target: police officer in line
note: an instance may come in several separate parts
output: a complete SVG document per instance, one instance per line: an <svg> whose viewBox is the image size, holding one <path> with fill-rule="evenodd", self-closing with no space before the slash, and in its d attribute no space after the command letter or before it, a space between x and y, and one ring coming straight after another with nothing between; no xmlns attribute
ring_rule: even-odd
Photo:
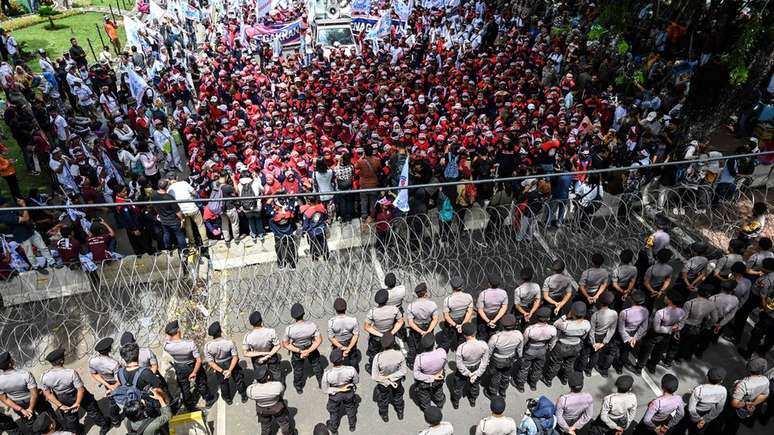
<svg viewBox="0 0 774 435"><path fill-rule="evenodd" d="M760 307L762 301L761 297L771 293L774 289L774 258L761 260L761 271L762 275L754 276L755 280L751 285L750 291L747 299L741 301L742 305L736 314L733 325L733 341L737 343L741 341L742 335L745 329L744 327L750 315L755 309ZM748 357L751 355L751 350L746 350L741 354Z"/></svg>
<svg viewBox="0 0 774 435"><path fill-rule="evenodd" d="M678 432L682 434L687 430L690 435L720 435L722 427L722 422L720 418L724 410L727 397L727 390L722 384L726 374L725 368L713 367L707 373L707 383L696 386L692 389L683 420Z"/></svg>
<svg viewBox="0 0 774 435"><path fill-rule="evenodd" d="M118 371L121 366L119 362L110 356L114 339L110 337L106 337L97 342L95 346L95 350L98 354L90 359L88 363L90 373L92 378L102 387L106 390L109 406L109 416L113 426L119 426L122 419L119 408L110 393L120 385L118 378Z"/></svg>
<svg viewBox="0 0 774 435"><path fill-rule="evenodd" d="M419 407L423 412L429 408L433 403L442 409L446 399L443 389L445 376L445 367L447 360L447 356L446 351L442 348L435 348L435 338L433 334L426 334L422 339L421 343L423 352L417 356L413 370L414 386Z"/></svg>
<svg viewBox="0 0 774 435"><path fill-rule="evenodd" d="M667 306L659 310L654 314L651 328L641 346L637 358L637 364L629 369L639 374L645 365L650 373L655 373L656 365L663 360L666 367L670 367L677 353L679 342L679 334L683 327L687 313L681 308L683 300L682 294L671 288L666 297Z"/></svg>
<svg viewBox="0 0 774 435"><path fill-rule="evenodd" d="M248 386L246 390L247 397L255 401L256 410L256 414L261 427L261 435L268 435L274 433L273 429L275 425L279 426L282 435L298 434L296 430L291 430L291 421L288 409L283 398L285 388L283 384L277 380L271 378L269 364L260 364L254 367L254 378L256 382Z"/></svg>
<svg viewBox="0 0 774 435"><path fill-rule="evenodd" d="M726 279L720 282L720 292L709 297L715 309L713 318L715 322L713 326L714 331L713 342L717 340L718 336L723 330L734 318L740 306L739 298L734 293L737 286L737 281L733 279Z"/></svg>
<svg viewBox="0 0 774 435"><path fill-rule="evenodd" d="M576 360L581 352L584 342L588 337L591 327L590 322L585 319L586 313L586 304L581 301L577 301L572 304L570 312L553 323L557 333L557 342L552 348L548 356L548 364L544 372L543 381L547 386L551 387L553 378L557 376L562 384L566 382L570 373L574 370Z"/></svg>
<svg viewBox="0 0 774 435"><path fill-rule="evenodd" d="M348 420L350 433L356 431L357 398L355 394L356 387L359 382L359 376L354 367L343 365L344 358L341 349L335 348L330 353L329 360L332 366L326 369L322 379L322 391L329 395L326 407L329 413L329 419L325 424L333 435L338 434L338 430L342 417L346 414Z"/></svg>
<svg viewBox="0 0 774 435"><path fill-rule="evenodd" d="M506 406L505 398L496 396L491 398L490 407L491 415L480 420L476 428L475 435L499 435L516 434L517 426L516 422L510 417L503 416Z"/></svg>
<svg viewBox="0 0 774 435"><path fill-rule="evenodd" d="M574 370L569 373L567 380L570 392L562 395L556 400L556 410L555 414L557 422L557 428L561 433L568 434L584 433L587 424L592 420L594 412L593 405L593 397L588 392L583 392L584 378L583 374Z"/></svg>
<svg viewBox="0 0 774 435"><path fill-rule="evenodd" d="M391 333L387 332L381 338L382 351L375 356L371 373L372 379L376 382L375 393L379 414L383 421L388 422L389 405L392 404L399 420L403 419L405 406L404 397L404 388L402 384L407 372L406 362L402 352L396 348L394 337Z"/></svg>
<svg viewBox="0 0 774 435"><path fill-rule="evenodd" d="M344 358L344 365L353 367L359 374L359 366L361 359L361 354L357 347L360 335L358 322L356 318L346 314L347 308L347 302L342 298L337 298L334 302L333 306L337 315L328 321L327 334L333 348L337 348L341 350Z"/></svg>
<svg viewBox="0 0 774 435"><path fill-rule="evenodd" d="M407 292L406 287L402 284L397 284L397 280L395 274L390 272L385 275L384 284L388 294L388 300L386 304L396 306L403 315L404 309L403 305Z"/></svg>
<svg viewBox="0 0 774 435"><path fill-rule="evenodd" d="M387 304L388 298L388 291L385 289L381 289L374 295L374 300L377 306L370 309L366 317L364 324L364 329L369 335L367 351L368 362L366 365L366 371L371 373L372 363L374 358L381 349L380 337L389 331L395 337L402 328L404 323L402 314L396 306Z"/></svg>
<svg viewBox="0 0 774 435"><path fill-rule="evenodd" d="M662 249L656 253L656 262L648 267L643 278L643 287L646 292L647 300L646 305L652 309L656 305L656 301L660 300L671 286L672 281L673 269L669 263L674 253L668 249Z"/></svg>
<svg viewBox="0 0 774 435"><path fill-rule="evenodd" d="M693 256L687 260L682 269L676 287L680 288L685 290L684 295L694 294L698 291L699 285L706 279L709 264L709 260L705 255L708 248L706 243L702 242L695 242L690 247Z"/></svg>
<svg viewBox="0 0 774 435"><path fill-rule="evenodd" d="M158 361L156 355L147 347L139 347L138 363L139 367L144 367L149 369L159 380L161 388L167 393L167 382L163 375L160 371ZM136 344L136 340L131 332L125 331L120 338L120 344L122 348L130 344ZM125 363L129 364L126 360Z"/></svg>
<svg viewBox="0 0 774 435"><path fill-rule="evenodd" d="M94 397L84 386L79 374L74 369L64 368L65 352L61 347L47 354L45 359L52 365L51 369L44 373L41 379L41 388L47 400L57 415L62 429L80 434L84 432L79 420L79 412L82 407L88 416L100 429L100 435L105 435L111 430L111 424L100 411L98 404Z"/></svg>
<svg viewBox="0 0 774 435"><path fill-rule="evenodd" d="M439 321L437 304L428 297L427 285L421 282L414 290L417 299L409 304L406 309L408 329L408 345L407 364L409 368L413 368L414 360L421 346L420 342L423 336L433 332Z"/></svg>
<svg viewBox="0 0 774 435"><path fill-rule="evenodd" d="M419 431L417 435L454 435L454 429L451 423L443 421L442 407L430 406L423 411L425 421L428 426L427 428Z"/></svg>
<svg viewBox="0 0 774 435"><path fill-rule="evenodd" d="M205 361L214 374L217 381L220 386L221 396L227 404L231 405L238 390L243 403L247 401L246 390L246 386L241 366L239 364L239 357L237 349L233 341L224 337L220 323L221 322L215 321L208 326L208 333L213 339L205 343L204 350Z"/></svg>
<svg viewBox="0 0 774 435"><path fill-rule="evenodd" d="M749 427L753 427L755 423L756 417L762 413L762 406L768 398L770 391L770 381L764 374L769 366L765 358L755 357L748 362L747 367L749 375L737 381L734 386L731 396L730 406L728 414L725 419L726 423L723 432L724 435L736 435L740 423L744 424Z"/></svg>
<svg viewBox="0 0 774 435"><path fill-rule="evenodd" d="M15 368L13 359L7 351L1 351L0 356L0 401L14 412L19 418L14 422L13 418L4 413L0 413L0 431L6 431L10 434L15 434L19 431L29 430L33 424L37 415L51 411L49 404L39 393L38 385L33 375L28 371Z"/></svg>
<svg viewBox="0 0 774 435"><path fill-rule="evenodd" d="M179 387L182 401L190 413L197 410L197 404L200 395L204 400L208 409L217 401L217 396L210 391L199 351L194 341L182 339L178 319L168 323L165 327L165 332L168 337L162 348L172 357L176 380Z"/></svg>
<svg viewBox="0 0 774 435"><path fill-rule="evenodd" d="M765 274L762 267L763 261L768 258L774 258L774 254L772 251L773 244L771 239L767 237L760 237L757 242L757 248L755 252L749 256L745 263L747 268L746 273L749 275L756 277Z"/></svg>
<svg viewBox="0 0 774 435"><path fill-rule="evenodd" d="M500 287L500 282L498 277L491 275L489 277L489 287L479 293L476 306L479 318L478 325L478 338L485 341L497 330L499 319L507 313L508 301L508 296L506 291Z"/></svg>
<svg viewBox="0 0 774 435"><path fill-rule="evenodd" d="M624 303L630 296L637 282L638 274L637 268L632 263L634 256L633 250L625 249L619 253L619 264L613 270L611 276L611 286L614 291L615 299L614 306L616 311L623 309Z"/></svg>
<svg viewBox="0 0 774 435"><path fill-rule="evenodd" d="M688 362L692 360L694 356L701 358L704 352L711 344L714 331L716 311L714 303L708 299L715 291L715 285L708 283L699 284L699 286L694 298L690 299L683 305L683 309L686 313L685 321L679 337L680 343L677 357L682 360Z"/></svg>
<svg viewBox="0 0 774 435"><path fill-rule="evenodd" d="M504 398L506 395L506 391L511 379L511 372L514 366L518 367L522 354L524 342L523 335L516 327L517 320L513 314L506 314L501 320L501 325L504 329L495 334L489 339L488 346L490 353L489 369L490 371L490 381L488 389L489 396L499 396Z"/></svg>
<svg viewBox="0 0 774 435"><path fill-rule="evenodd" d="M637 397L631 390L635 379L628 375L622 375L615 382L616 392L603 397L600 414L597 419L593 422L590 431L590 435L613 435L625 433L634 421L635 416L637 409Z"/></svg>
<svg viewBox="0 0 774 435"><path fill-rule="evenodd" d="M542 288L542 298L546 302L545 306L549 308L551 318L557 318L565 314L569 307L569 303L573 295L572 278L565 273L565 263L561 260L555 260L551 265L550 269L553 273L544 280Z"/></svg>
<svg viewBox="0 0 774 435"><path fill-rule="evenodd" d="M640 422L636 427L634 433L637 435L651 435L655 433L661 435L668 433L672 433L684 416L684 409L685 405L681 396L675 394L679 386L679 381L673 374L667 373L662 377L661 382L662 395L650 401L646 411Z"/></svg>
<svg viewBox="0 0 774 435"><path fill-rule="evenodd" d="M761 308L758 320L755 324L752 330L745 350L741 352L742 356L748 358L754 353L761 356L766 355L774 346L774 258L768 258L763 261L763 268L766 274L758 278L752 287L753 293L749 298L757 300Z"/></svg>
<svg viewBox="0 0 774 435"><path fill-rule="evenodd" d="M541 290L540 285L533 281L534 271L529 267L523 267L520 272L520 277L521 283L514 291L513 311L516 317L518 326L522 328L526 327L530 322L535 313L540 306L541 302Z"/></svg>
<svg viewBox="0 0 774 435"><path fill-rule="evenodd" d="M468 390L468 399L471 407L475 407L476 400L480 392L480 385L481 377L486 371L488 367L490 353L488 345L485 341L476 339L476 327L470 323L466 323L462 328L465 341L459 345L456 351L456 369L454 373L454 379L451 397L451 402L454 409L459 408L459 401L464 394L464 390Z"/></svg>
<svg viewBox="0 0 774 435"><path fill-rule="evenodd" d="M305 310L301 304L295 303L291 308L291 316L296 322L286 327L282 344L291 354L291 364L293 371L293 384L298 394L302 394L306 382L306 378L304 374L305 361L309 361L318 383L318 387L321 387L321 382L323 374L320 353L318 349L323 340L317 325L313 322L304 320Z"/></svg>
<svg viewBox="0 0 774 435"><path fill-rule="evenodd" d="M253 311L249 316L248 320L253 329L243 337L243 349L245 356L251 358L253 369L257 371L261 367L265 367L272 381L278 381L284 383L284 379L280 365L279 350L281 347L275 328L264 327L261 313L257 311Z"/></svg>
<svg viewBox="0 0 774 435"><path fill-rule="evenodd" d="M579 281L579 291L575 299L587 303L593 307L599 297L606 292L609 280L609 271L603 267L605 259L603 255L599 253L594 253L591 257L591 263L592 267L583 271Z"/></svg>
<svg viewBox="0 0 774 435"><path fill-rule="evenodd" d="M618 374L622 373L624 366L631 371L638 373L638 369L630 360L630 356L646 335L649 328L649 311L644 305L646 298L645 294L640 290L634 290L631 294L630 302L633 304L619 313L618 320L617 333L613 336L614 342L613 347L617 347L616 357L612 365Z"/></svg>
<svg viewBox="0 0 774 435"><path fill-rule="evenodd" d="M524 340L524 348L520 366L516 378L513 382L514 385L519 392L524 392L524 384L528 383L531 389L535 391L537 387L537 382L541 375L542 375L548 352L555 343L557 334L557 330L554 326L547 323L551 316L552 310L547 306L543 306L538 309L535 315L536 322L526 328L523 334Z"/></svg>
<svg viewBox="0 0 774 435"><path fill-rule="evenodd" d="M471 322L475 320L473 314L473 299L470 294L462 291L463 282L460 277L452 277L449 282L453 292L443 300L443 312L444 322L441 327L442 331L439 338L439 345L446 351L455 350L464 338L461 329L463 324Z"/></svg>
<svg viewBox="0 0 774 435"><path fill-rule="evenodd" d="M596 368L603 377L607 377L617 349L611 345L611 341L616 332L618 324L618 313L609 307L614 303L614 294L609 290L600 295L597 301L598 309L590 317L590 330L587 340L584 340L581 353L576 361L575 370L584 372L586 376L591 376L592 369Z"/></svg>

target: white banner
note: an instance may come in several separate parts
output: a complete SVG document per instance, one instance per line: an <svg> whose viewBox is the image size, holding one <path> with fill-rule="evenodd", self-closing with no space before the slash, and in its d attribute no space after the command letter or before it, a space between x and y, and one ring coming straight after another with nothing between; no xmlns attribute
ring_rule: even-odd
<svg viewBox="0 0 774 435"><path fill-rule="evenodd" d="M396 208L397 208L403 212L408 212L410 208L408 198L408 189L404 188L407 187L409 183L409 157L407 154L399 179L399 183L398 187L402 188L399 192L396 199L395 204Z"/></svg>
<svg viewBox="0 0 774 435"><path fill-rule="evenodd" d="M256 0L256 17L261 18L268 15L272 8L272 0Z"/></svg>
<svg viewBox="0 0 774 435"><path fill-rule="evenodd" d="M414 0L409 0L407 3L402 0L393 0L392 4L395 11L399 18L403 23L407 22L412 12L413 8Z"/></svg>
<svg viewBox="0 0 774 435"><path fill-rule="evenodd" d="M376 24L368 33L364 39L382 39L387 36L391 35L391 9L386 9L382 14L379 20Z"/></svg>
<svg viewBox="0 0 774 435"><path fill-rule="evenodd" d="M139 36L139 31L142 25L139 21L129 16L124 16L124 26L126 35L127 45L131 47L131 46L135 46L141 51L143 47L142 41Z"/></svg>
<svg viewBox="0 0 774 435"><path fill-rule="evenodd" d="M155 1L151 0L149 2L149 15L151 19L160 20L166 13L166 11L159 6Z"/></svg>
<svg viewBox="0 0 774 435"><path fill-rule="evenodd" d="M147 82L138 74L134 70L130 68L127 73L127 79L130 92L132 96L135 100L138 108L141 105L143 94L148 87Z"/></svg>

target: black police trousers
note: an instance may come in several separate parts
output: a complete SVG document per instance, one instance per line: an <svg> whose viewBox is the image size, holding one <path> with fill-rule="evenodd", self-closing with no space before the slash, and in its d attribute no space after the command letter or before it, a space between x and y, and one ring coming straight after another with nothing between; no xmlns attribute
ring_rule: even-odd
<svg viewBox="0 0 774 435"><path fill-rule="evenodd" d="M488 389L490 395L495 395L505 397L506 395L507 388L510 382L514 365L514 359L517 358L514 354L514 358L500 358L493 356L490 360L488 369L490 373L490 381Z"/></svg>
<svg viewBox="0 0 774 435"><path fill-rule="evenodd" d="M416 398L420 409L423 413L427 408L433 404L440 408L443 408L446 398L445 394L443 390L444 383L443 379L430 383L415 381L414 386L416 394Z"/></svg>
<svg viewBox="0 0 774 435"><path fill-rule="evenodd" d="M259 363L260 357L255 357L251 359L254 371L257 371L259 367L265 366L267 368L269 375L271 381L276 381L280 382L285 386L285 380L282 374L279 355L275 354L263 363Z"/></svg>
<svg viewBox="0 0 774 435"><path fill-rule="evenodd" d="M654 370L659 362L663 360L665 363L672 364L677 353L680 341L671 334L661 334L651 331L643 341L639 351L637 367L647 366L650 371Z"/></svg>
<svg viewBox="0 0 774 435"><path fill-rule="evenodd" d="M246 398L246 388L247 386L244 380L244 375L241 367L238 363L234 368L229 379L226 379L223 374L219 372L215 372L214 375L220 386L221 397L227 402L231 402L238 391L242 398ZM225 370L230 367L231 362L230 360L216 363L219 367Z"/></svg>
<svg viewBox="0 0 774 435"><path fill-rule="evenodd" d="M330 431L337 432L342 418L346 413L349 424L350 431L354 431L356 426L357 418L357 406L355 392L351 390L350 391L342 392L328 396L327 409L329 413L329 419L326 425Z"/></svg>
<svg viewBox="0 0 774 435"><path fill-rule="evenodd" d="M451 351L456 351L458 345L464 341L464 336L459 332L458 332L456 327L451 326L445 322L441 322L441 330L438 336L438 343L439 347L443 348L447 353ZM462 319L459 320L461 323Z"/></svg>
<svg viewBox="0 0 774 435"><path fill-rule="evenodd" d="M701 326L685 325L680 333L680 344L677 355L680 359L687 361L692 360L694 356L701 358L703 354L709 346L713 335L713 330L706 328L701 328Z"/></svg>
<svg viewBox="0 0 774 435"><path fill-rule="evenodd" d="M452 403L458 403L461 398L465 395L465 390L467 390L467 396L470 401L475 401L478 397L480 393L480 376L475 381L471 381L471 378L462 374L458 368L454 373L451 395L451 399ZM471 372L478 370L478 366L467 368Z"/></svg>
<svg viewBox="0 0 774 435"><path fill-rule="evenodd" d="M37 416L43 413L48 413L53 416L53 410L48 402L42 395L39 396L33 411L33 416L29 419L23 417L21 413L17 412L16 413L19 417L16 421L10 416L0 412L0 433L6 432L10 435L16 435L32 433L32 426ZM16 404L25 409L29 406L29 401L15 401Z"/></svg>
<svg viewBox="0 0 774 435"><path fill-rule="evenodd" d="M374 358L382 349L381 342L381 338L373 335L369 335L367 346L366 355L368 359L366 367L366 372L370 373Z"/></svg>
<svg viewBox="0 0 774 435"><path fill-rule="evenodd" d="M414 330L408 327L407 347L407 351L406 362L408 367L413 369L414 361L416 357L421 351L421 340L423 336ZM426 330L429 326L429 324L423 324L417 323L417 326L421 329Z"/></svg>
<svg viewBox="0 0 774 435"><path fill-rule="evenodd" d="M191 381L188 376L193 372L194 363L192 362L187 364L173 363L177 382L182 400L188 411L192 412L197 410L197 404L200 395L207 403L212 401L216 398L209 389L205 372L202 368L198 371L193 381L193 391Z"/></svg>
<svg viewBox="0 0 774 435"><path fill-rule="evenodd" d="M521 363L515 381L516 385L523 386L525 382L534 387L542 374L547 358L545 348L543 350L532 353L525 352L521 360Z"/></svg>
<svg viewBox="0 0 774 435"><path fill-rule="evenodd" d="M359 349L355 345L351 350L349 354L343 357L342 365L353 367L358 374L361 371L359 366L362 359L362 354ZM346 348L352 341L347 341L339 343Z"/></svg>
<svg viewBox="0 0 774 435"><path fill-rule="evenodd" d="M95 425L101 428L111 427L111 424L102 413L93 395L86 390L79 407L85 410L89 418L93 421ZM75 432L77 435L83 433L83 426L80 424L78 412L64 412L60 410L56 412L61 430ZM57 399L64 405L69 406L73 405L76 401L77 396L75 391L69 394L57 395Z"/></svg>
<svg viewBox="0 0 774 435"><path fill-rule="evenodd" d="M575 370L579 372L591 371L594 367L601 373L607 373L617 356L618 348L614 345L613 338L606 344L599 350L595 351L591 343L584 341L582 349L575 363ZM597 337L597 342L602 342L603 336Z"/></svg>
<svg viewBox="0 0 774 435"><path fill-rule="evenodd" d="M760 355L766 355L774 346L774 318L770 313L769 315L761 313L760 318L751 331L750 337L747 348L748 352L756 352Z"/></svg>
<svg viewBox="0 0 774 435"><path fill-rule="evenodd" d="M309 361L314 374L317 379L318 383L321 382L323 374L323 369L321 363L319 350L312 351L305 359L300 358L300 353L291 353L291 364L293 372L293 384L296 389L303 389L306 383L306 378L304 375L305 361Z"/></svg>
<svg viewBox="0 0 774 435"><path fill-rule="evenodd" d="M275 422L279 427L281 435L291 435L291 422L288 410L283 401L280 401L271 407L263 407L256 405L256 412L261 428L261 435L267 435L274 434L274 426Z"/></svg>
<svg viewBox="0 0 774 435"><path fill-rule="evenodd" d="M378 384L376 385L375 389L377 405L380 416L387 416L389 411L389 405L392 405L399 416L403 415L405 407L404 394L404 388L402 384L402 380L398 380L395 387Z"/></svg>
<svg viewBox="0 0 774 435"><path fill-rule="evenodd" d="M554 377L558 376L561 381L566 381L569 375L574 369L575 362L581 351L582 343L571 345L557 342L551 351L548 356L548 365L544 373L543 380L547 383L551 381Z"/></svg>

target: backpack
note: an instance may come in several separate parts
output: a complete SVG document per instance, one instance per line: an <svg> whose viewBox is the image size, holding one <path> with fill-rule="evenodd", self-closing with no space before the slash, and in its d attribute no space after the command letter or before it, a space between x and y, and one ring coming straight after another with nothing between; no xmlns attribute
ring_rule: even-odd
<svg viewBox="0 0 774 435"><path fill-rule="evenodd" d="M223 201L211 201L207 203L207 207L214 215L218 216L222 214L224 205ZM214 188L210 196L210 199L219 199L223 198L221 186L216 186L218 187Z"/></svg>
<svg viewBox="0 0 774 435"><path fill-rule="evenodd" d="M448 180L455 180L459 177L459 173L458 156L449 154L449 159L444 170L444 178Z"/></svg>
<svg viewBox="0 0 774 435"><path fill-rule="evenodd" d="M249 212L257 210L257 200L253 199L241 199L240 204L244 212ZM240 193L240 197L248 197L255 196L251 183L246 183L242 185Z"/></svg>
<svg viewBox="0 0 774 435"><path fill-rule="evenodd" d="M451 222L454 216L454 211L451 203L448 197L447 198L444 194L441 200L441 206L439 210L439 219L443 222L447 223Z"/></svg>
<svg viewBox="0 0 774 435"><path fill-rule="evenodd" d="M137 400L141 400L143 392L136 386L143 372L147 368L141 367L137 371L132 383L128 383L126 377L127 372L125 368L120 369L118 375L120 386L115 389L111 394L111 396L120 409L123 409L127 403Z"/></svg>

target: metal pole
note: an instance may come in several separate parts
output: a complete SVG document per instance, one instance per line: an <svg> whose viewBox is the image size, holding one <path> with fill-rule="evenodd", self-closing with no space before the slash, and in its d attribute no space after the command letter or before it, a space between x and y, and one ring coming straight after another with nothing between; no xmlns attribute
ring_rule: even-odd
<svg viewBox="0 0 774 435"><path fill-rule="evenodd" d="M116 18L111 4L109 4L109 7L112 18L114 22L116 22Z"/></svg>
<svg viewBox="0 0 774 435"><path fill-rule="evenodd" d="M102 45L102 47L104 47L106 46L101 34L101 32L98 24L95 23L96 30Z"/></svg>
<svg viewBox="0 0 774 435"><path fill-rule="evenodd" d="M116 0L117 9L119 14L121 14L120 0ZM114 19L115 21L115 18Z"/></svg>
<svg viewBox="0 0 774 435"><path fill-rule="evenodd" d="M98 62L98 60L94 50L91 42L89 38L87 38L87 41L91 51L94 58L95 62Z"/></svg>

